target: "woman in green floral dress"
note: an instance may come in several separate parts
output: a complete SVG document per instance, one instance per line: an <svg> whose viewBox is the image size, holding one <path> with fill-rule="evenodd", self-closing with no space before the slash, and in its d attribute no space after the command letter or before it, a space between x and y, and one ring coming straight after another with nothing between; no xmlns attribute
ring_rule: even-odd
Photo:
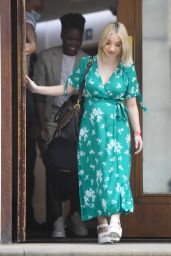
<svg viewBox="0 0 171 256"><path fill-rule="evenodd" d="M78 168L80 200L82 220L88 220L93 218L97 218L98 226L98 243L108 243L117 242L121 239L122 231L120 220L120 215L133 212L133 202L130 184L131 154L131 148L130 123L134 132L136 154L142 150L142 141L140 129L138 109L136 102L136 95L143 109L145 109L141 101L135 68L132 59L128 36L125 26L121 23L115 22L107 25L102 32L99 43L97 56L93 57L93 62L85 80L85 93L84 111L80 126L78 149ZM74 88L78 89L84 76L89 57L83 57L81 61L68 80L67 85L67 93L72 93ZM32 92L50 95L60 95L64 94L64 85L48 87L38 86L28 78L28 83Z"/></svg>

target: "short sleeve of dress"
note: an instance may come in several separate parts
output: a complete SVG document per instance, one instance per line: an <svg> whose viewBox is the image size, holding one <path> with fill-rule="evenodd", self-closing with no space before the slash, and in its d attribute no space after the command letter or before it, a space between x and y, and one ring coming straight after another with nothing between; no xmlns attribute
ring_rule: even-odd
<svg viewBox="0 0 171 256"><path fill-rule="evenodd" d="M125 70L128 80L127 90L125 95L125 99L130 99L134 97L137 97L140 105L142 109L146 112L147 112L147 109L143 103L142 97L139 89L139 85L136 72L134 64L130 65L129 67L125 67Z"/></svg>
<svg viewBox="0 0 171 256"><path fill-rule="evenodd" d="M74 70L71 76L67 79L65 87L66 85L66 88L69 83L73 88L78 89L81 84L81 83L84 78L86 70L87 65L90 57L88 56L86 56L81 59L79 64L78 65Z"/></svg>
<svg viewBox="0 0 171 256"><path fill-rule="evenodd" d="M132 65L126 68L125 69L127 75L128 81L128 85L127 90L125 96L126 99L129 99L135 97L139 95L139 84L137 79L137 75L136 73L134 64L132 64Z"/></svg>

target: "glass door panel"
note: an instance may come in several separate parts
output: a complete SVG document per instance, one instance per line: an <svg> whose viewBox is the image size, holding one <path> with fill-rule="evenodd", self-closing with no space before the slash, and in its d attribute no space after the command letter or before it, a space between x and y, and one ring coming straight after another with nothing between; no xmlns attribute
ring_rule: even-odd
<svg viewBox="0 0 171 256"><path fill-rule="evenodd" d="M149 114L144 114L143 123L144 149L143 154L143 194L164 194L171 193L171 141L170 137L171 121L171 0L142 0L142 26L143 66L142 71L143 69L143 94L145 102L149 110Z"/></svg>

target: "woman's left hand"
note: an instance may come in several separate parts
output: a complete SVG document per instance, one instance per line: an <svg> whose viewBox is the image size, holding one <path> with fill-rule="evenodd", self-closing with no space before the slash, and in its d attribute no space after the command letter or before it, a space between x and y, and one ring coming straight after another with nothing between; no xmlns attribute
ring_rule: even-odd
<svg viewBox="0 0 171 256"><path fill-rule="evenodd" d="M138 136L134 136L135 146L135 150L136 148L135 154L136 154L140 153L143 147L143 143L142 138L139 134Z"/></svg>
<svg viewBox="0 0 171 256"><path fill-rule="evenodd" d="M26 74L26 83L28 88L32 93L36 93L36 89L38 86L33 82L35 81L32 81Z"/></svg>

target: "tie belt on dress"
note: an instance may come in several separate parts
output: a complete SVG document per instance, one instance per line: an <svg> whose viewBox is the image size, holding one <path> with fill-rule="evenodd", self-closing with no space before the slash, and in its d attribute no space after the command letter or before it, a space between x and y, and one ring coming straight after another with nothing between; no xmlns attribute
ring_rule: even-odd
<svg viewBox="0 0 171 256"><path fill-rule="evenodd" d="M126 121L128 118L125 103L124 105L123 101L119 101L121 102L116 102L116 116L118 120L121 120Z"/></svg>
<svg viewBox="0 0 171 256"><path fill-rule="evenodd" d="M125 103L124 105L124 100L122 99L115 99L99 98L97 97L93 99L97 100L96 99L112 103L116 105L116 117L119 121L120 120L126 121L128 118ZM92 100L92 98L85 98L85 101Z"/></svg>

